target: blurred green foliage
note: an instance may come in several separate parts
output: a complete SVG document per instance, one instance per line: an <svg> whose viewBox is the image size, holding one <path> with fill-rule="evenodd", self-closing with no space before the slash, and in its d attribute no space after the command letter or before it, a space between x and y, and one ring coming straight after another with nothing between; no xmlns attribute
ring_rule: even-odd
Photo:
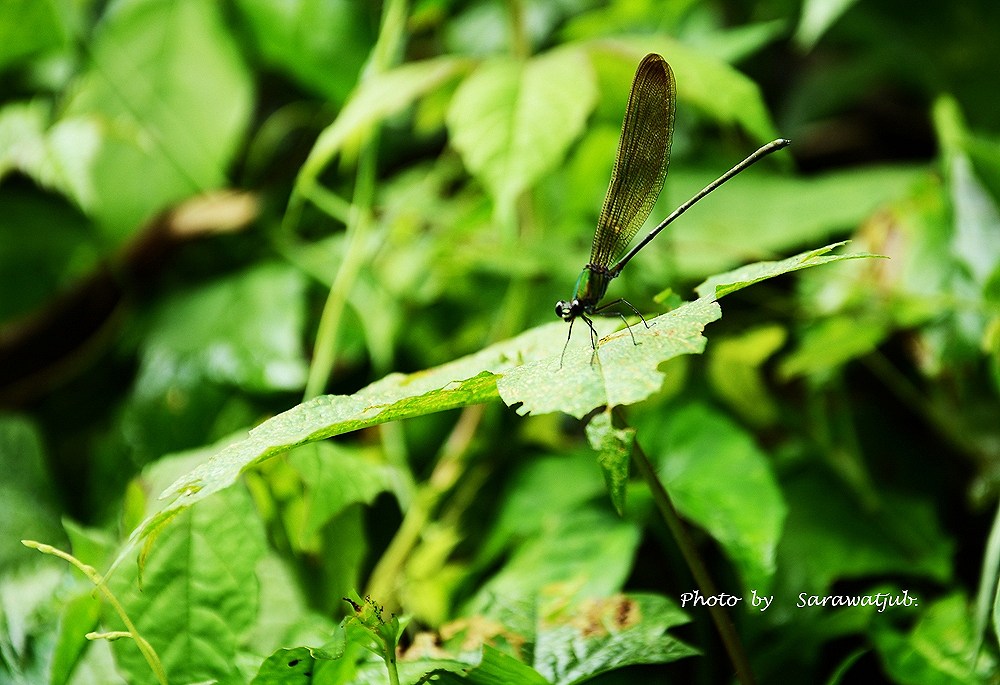
<svg viewBox="0 0 1000 685"><path fill-rule="evenodd" d="M758 3L632 0L292 0L7 0L0 16L0 654L0 683L158 683L135 637L147 639L171 683L407 682L610 683L649 680L731 682L733 670L706 608L685 601L697 584L658 510L656 489L628 469L634 441L649 457L721 591L742 599L728 611L759 682L997 683L1000 427L1000 118L995 104L1000 6L987 0L919 6L897 0L767 0ZM632 72L648 51L664 54L677 76L678 112L670 173L653 217L658 219L758 145L781 134L794 145L725 186L651 243L611 286L657 325L628 334L606 321L597 365L581 329L559 364L566 328L552 314L583 266L611 169ZM764 281L732 295L715 285L746 284L799 268L783 258L850 237L846 254L883 254ZM18 545L24 538L54 544L106 577L117 608L69 563ZM913 598L903 606L803 606L801 597L876 595ZM343 597L371 594L363 630ZM370 631L401 641L395 668L386 641L372 653Z"/></svg>

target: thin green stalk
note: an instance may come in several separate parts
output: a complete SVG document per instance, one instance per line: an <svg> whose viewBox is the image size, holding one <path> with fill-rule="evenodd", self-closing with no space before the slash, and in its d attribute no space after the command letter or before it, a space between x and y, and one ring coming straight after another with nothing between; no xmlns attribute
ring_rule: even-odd
<svg viewBox="0 0 1000 685"><path fill-rule="evenodd" d="M322 393L335 363L337 341L348 296L365 260L364 250L373 222L371 209L374 203L374 190L376 177L379 136L377 128L360 152L354 193L347 230L347 248L327 298L318 328L313 357L303 398L309 399ZM384 9L379 35L363 77L384 72L397 62L405 41L405 31L408 8L408 0L390 0ZM306 193L315 198L328 199L320 192ZM294 205L290 199L290 208Z"/></svg>
<svg viewBox="0 0 1000 685"><path fill-rule="evenodd" d="M366 594L378 598L388 606L396 606L396 585L405 564L431 517L444 496L454 485L464 472L465 460L469 447L483 417L484 405L475 405L465 408L442 449L441 454L428 481L419 488L396 533L374 568L370 577Z"/></svg>
<svg viewBox="0 0 1000 685"><path fill-rule="evenodd" d="M632 455L633 461L650 489L654 501L677 544L701 593L705 596L713 596L717 594L717 590L695 545L691 539L654 467L636 440L633 445ZM735 671L738 681L743 685L751 685L755 682L749 661L731 618L722 606L710 606L709 611L718 632ZM620 413L616 408L615 415L620 422L624 423Z"/></svg>
<svg viewBox="0 0 1000 685"><path fill-rule="evenodd" d="M323 393L336 358L336 346L344 311L350 291L365 260L364 251L373 224L370 209L373 203L377 152L377 135L361 150L354 199L347 228L347 246L341 263L331 287L319 322L312 360L304 394L304 401Z"/></svg>
<svg viewBox="0 0 1000 685"><path fill-rule="evenodd" d="M31 540L21 540L22 545L42 553L54 556L68 562L82 572L98 589L119 616L127 629L127 633L117 632L104 634L92 633L87 635L88 639L103 637L114 639L125 636L131 637L136 644L146 660L158 681L163 685L168 683L165 671L153 647L143 638L117 598L108 588L103 577L92 566L85 564L70 554L50 545Z"/></svg>
<svg viewBox="0 0 1000 685"><path fill-rule="evenodd" d="M511 38L511 51L516 58L521 59L526 59L530 54L530 48L526 33L525 16L525 10L523 0L507 0Z"/></svg>
<svg viewBox="0 0 1000 685"><path fill-rule="evenodd" d="M390 685L399 685L400 682L397 667L397 661L394 651L393 653L385 655L385 661Z"/></svg>

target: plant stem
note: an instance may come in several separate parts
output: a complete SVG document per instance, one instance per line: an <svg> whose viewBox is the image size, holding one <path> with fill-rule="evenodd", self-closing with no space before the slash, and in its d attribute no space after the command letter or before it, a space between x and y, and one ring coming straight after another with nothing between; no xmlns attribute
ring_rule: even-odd
<svg viewBox="0 0 1000 685"><path fill-rule="evenodd" d="M717 590L697 549L690 537L654 467L636 439L633 445L632 454L633 461L650 489L654 501L676 542L702 594L707 597L717 595ZM708 609L735 671L738 681L743 685L752 685L755 681L748 659L731 618L722 606L709 606ZM620 413L616 408L614 412L619 421L623 421Z"/></svg>
<svg viewBox="0 0 1000 685"><path fill-rule="evenodd" d="M371 208L373 202L378 136L375 132L361 152L356 179L355 193L350 214L351 218L347 227L347 244L341 264L328 294L318 327L312 362L304 394L305 401L322 393L332 370L336 356L336 344L339 334L342 318L350 291L365 260L364 251L372 223Z"/></svg>
<svg viewBox="0 0 1000 685"><path fill-rule="evenodd" d="M336 343L339 335L343 313L351 290L361 268L366 262L364 251L373 222L371 209L374 203L379 137L377 128L365 143L360 153L354 193L347 226L347 246L342 262L331 287L319 323L313 357L304 394L306 400L323 393L336 359ZM384 8L380 34L362 78L388 70L397 60L404 44L406 19L408 8L408 0L391 0ZM326 199L322 192L312 190L311 197Z"/></svg>
<svg viewBox="0 0 1000 685"><path fill-rule="evenodd" d="M511 35L511 52L517 58L522 60L527 59L530 55L530 48L526 34L525 17L525 10L523 0L507 0L509 19L509 27Z"/></svg>
<svg viewBox="0 0 1000 685"><path fill-rule="evenodd" d="M473 405L465 408L442 449L441 454L428 481L419 488L394 537L374 568L370 577L366 594L380 599L387 606L396 606L397 581L412 550L416 546L427 523L443 497L454 485L464 471L465 456L485 411L485 405Z"/></svg>
<svg viewBox="0 0 1000 685"><path fill-rule="evenodd" d="M117 598L108 588L103 577L92 566L85 564L70 554L50 545L31 540L21 540L22 544L45 554L54 556L68 562L82 572L98 589L122 620L127 630L127 635L131 637L143 655L158 681L163 685L168 685L166 673L153 647L142 637ZM104 637L116 639L122 635L118 632L105 634L88 634L88 638L95 637Z"/></svg>
<svg viewBox="0 0 1000 685"><path fill-rule="evenodd" d="M391 653L384 655L384 659L388 673L389 685L399 685L400 681L399 680L395 650L395 644L391 645L392 651Z"/></svg>

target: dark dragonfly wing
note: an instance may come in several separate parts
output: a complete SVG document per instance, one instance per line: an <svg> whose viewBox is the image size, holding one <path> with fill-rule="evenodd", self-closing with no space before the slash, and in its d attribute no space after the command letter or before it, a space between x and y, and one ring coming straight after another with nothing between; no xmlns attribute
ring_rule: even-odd
<svg viewBox="0 0 1000 685"><path fill-rule="evenodd" d="M632 239L648 217L662 189L667 171L674 124L676 94L673 73L667 62L658 54L648 54L639 65L631 89L612 175L595 234L590 261L591 265L607 267L623 255Z"/></svg>

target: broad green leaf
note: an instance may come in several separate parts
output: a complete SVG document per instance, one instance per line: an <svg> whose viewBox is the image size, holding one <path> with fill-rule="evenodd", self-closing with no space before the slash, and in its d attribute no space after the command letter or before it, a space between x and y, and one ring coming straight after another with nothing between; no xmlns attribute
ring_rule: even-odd
<svg viewBox="0 0 1000 685"><path fill-rule="evenodd" d="M812 49L826 31L859 0L804 0L802 7L802 12L795 36L795 40L803 49L808 50Z"/></svg>
<svg viewBox="0 0 1000 685"><path fill-rule="evenodd" d="M44 141L46 154L35 169L29 170L42 186L58 191L69 199L81 210L89 213L100 205L103 190L97 187L103 180L94 170L100 162L102 147L107 137L107 130L99 117L88 113L57 120L48 130Z"/></svg>
<svg viewBox="0 0 1000 685"><path fill-rule="evenodd" d="M440 673L433 682L439 682L445 685L461 685L467 683L474 685L551 685L551 683L535 670L523 662L489 645L484 645L482 649L482 657L480 662L460 677L452 673Z"/></svg>
<svg viewBox="0 0 1000 685"><path fill-rule="evenodd" d="M0 664L0 678L7 676L7 663L17 667L25 683L46 683L48 662L52 655L53 644L58 639L52 621L52 614L59 611L52 601L67 583L67 570L60 563L51 563L51 559L39 560L36 553L35 565L23 565L19 568L5 567L0 590L0 647L4 657ZM39 655L33 655L37 651L44 651Z"/></svg>
<svg viewBox="0 0 1000 685"><path fill-rule="evenodd" d="M561 411L580 417L598 406L628 404L640 401L659 389L663 375L657 368L662 362L679 355L702 352L706 341L700 334L706 324L722 316L714 297L704 297L649 321L649 328L638 324L603 338L595 356L586 337L578 335L561 365L559 351L565 324L558 323L542 326L448 364L407 376L392 374L351 396L327 396L315 398L267 421L251 431L247 439L227 447L173 485L161 496L172 499L134 531L131 538L133 544L156 530L178 512L235 482L242 472L262 460L304 444L373 425L488 401L499 395L509 404L521 403L520 413ZM852 257L821 257L826 248L776 263L746 267L721 280L723 293L791 270ZM123 549L118 564L130 550ZM610 324L599 322L602 331Z"/></svg>
<svg viewBox="0 0 1000 685"><path fill-rule="evenodd" d="M669 629L688 622L687 616L668 598L649 594L631 594L586 601L570 612L557 605L557 611L542 616L534 653L534 667L551 682L557 685L568 685L585 682L605 672L632 665L665 663L699 653L665 632Z"/></svg>
<svg viewBox="0 0 1000 685"><path fill-rule="evenodd" d="M39 170L45 157L45 132L50 116L50 106L44 101L39 99L28 102L9 103L0 109L0 181L16 170L35 178L40 176Z"/></svg>
<svg viewBox="0 0 1000 685"><path fill-rule="evenodd" d="M301 350L301 338L305 315L303 298L305 283L301 274L285 266L264 264L249 271L222 278L206 286L181 293L166 300L153 315L152 328L145 342L137 386L147 395L156 394L182 384L181 379L204 380L256 390L293 390L303 387L307 365Z"/></svg>
<svg viewBox="0 0 1000 685"><path fill-rule="evenodd" d="M485 57L500 54L510 54L516 49L513 43L510 8L498 2L479 2L466 5L455 6L455 12L449 14L449 20L442 25L444 47L448 52ZM524 21L522 27L533 35L537 29L537 21ZM529 39L533 46L537 44L532 35ZM531 11L526 5L525 10ZM532 7L539 7L533 3Z"/></svg>
<svg viewBox="0 0 1000 685"><path fill-rule="evenodd" d="M7 569L15 568L27 562L35 562L35 554L18 543L22 538L55 542L65 539L59 521L58 507L54 495L57 489L50 474L41 435L36 427L26 419L11 415L0 415L0 473L4 474L0 481L0 529L6 533L0 537L0 567Z"/></svg>
<svg viewBox="0 0 1000 685"><path fill-rule="evenodd" d="M954 233L952 239L952 248L956 257L964 264L976 285L981 287L1000 269L1000 212L996 203L976 177L969 159L964 155L956 155L952 161L950 177L951 192L954 209Z"/></svg>
<svg viewBox="0 0 1000 685"><path fill-rule="evenodd" d="M824 594L834 581L860 578L869 575L905 574L910 577L945 581L950 575L953 543L941 530L932 504L920 498L882 491L878 508L864 506L857 496L849 491L832 472L815 468L810 472L799 473L783 482L782 491L789 510L778 552L778 563L781 594L796 598L799 593Z"/></svg>
<svg viewBox="0 0 1000 685"><path fill-rule="evenodd" d="M923 615L909 634L903 634L886 625L877 626L872 636L884 669L894 682L910 685L976 685L989 681L996 676L996 660L987 654L981 655L972 650L975 638L970 611L963 595L954 594L926 606Z"/></svg>
<svg viewBox="0 0 1000 685"><path fill-rule="evenodd" d="M557 584L568 589L566 595L580 598L610 595L620 590L630 572L634 555L640 540L640 530L635 522L622 520L608 511L591 506L578 509L547 522L546 528L519 544L499 571L482 585L466 609L466 613L488 613L495 604L515 604L537 594L550 584Z"/></svg>
<svg viewBox="0 0 1000 685"><path fill-rule="evenodd" d="M352 94L335 121L321 133L298 175L297 187L307 194L319 175L329 164L335 156L343 151L345 145L357 137L366 133L374 126L386 118L401 111L432 90L458 75L467 68L467 60L446 56L418 62L409 63L384 73L376 74L364 80Z"/></svg>
<svg viewBox="0 0 1000 685"><path fill-rule="evenodd" d="M707 371L713 390L735 412L753 426L765 426L773 424L780 416L780 411L767 386L762 369L766 361L785 344L787 336L785 329L776 325L763 325L741 334L721 340L710 348Z"/></svg>
<svg viewBox="0 0 1000 685"><path fill-rule="evenodd" d="M498 382L498 391L508 406L519 402L518 412L522 414L560 411L581 418L597 407L626 405L641 401L660 389L665 375L657 369L662 362L680 355L701 353L706 343L702 333L705 326L721 317L719 305L711 298L702 298L648 321L648 329L641 322L631 326L631 330L620 330L601 339L594 355L583 321L578 322L576 334L562 360L557 354L510 369Z"/></svg>
<svg viewBox="0 0 1000 685"><path fill-rule="evenodd" d="M753 264L713 277L697 288L701 298L648 321L648 328L639 323L601 338L596 353L591 350L588 338L578 334L571 340L564 357L550 356L518 366L503 374L498 383L498 391L508 405L519 403L519 414L561 411L581 418L597 407L627 405L641 401L660 389L665 374L657 369L661 363L679 355L702 353L706 342L702 332L705 326L721 317L721 310L715 300L757 282L793 271L827 263L870 256L861 254L825 255L843 243L838 243L779 261ZM599 331L603 333L610 324L601 323Z"/></svg>
<svg viewBox="0 0 1000 685"><path fill-rule="evenodd" d="M347 645L342 645L345 649L336 652L326 647L322 648L301 647L277 649L260 666L250 685L301 685L312 683L327 685L347 685L355 682L357 654L360 650L356 647L347 650ZM345 651L349 651L349 655L345 657Z"/></svg>
<svg viewBox="0 0 1000 685"><path fill-rule="evenodd" d="M316 660L311 649L304 647L290 649L284 648L276 651L264 660L250 685L292 685L296 683L310 683L316 666Z"/></svg>
<svg viewBox="0 0 1000 685"><path fill-rule="evenodd" d="M474 354L429 370L408 375L391 374L351 396L322 396L299 405L257 426L246 439L226 447L184 477L179 479L160 496L169 499L159 511L145 520L130 537L132 544L154 532L177 512L233 484L243 471L261 461L301 445L379 424L480 403L497 398L495 373L508 369L519 360L554 353L553 326L545 326L525 332L516 338L499 343ZM120 563L129 550L124 549L116 562Z"/></svg>
<svg viewBox="0 0 1000 685"><path fill-rule="evenodd" d="M132 0L115 3L104 15L88 50L94 65L82 78L65 112L66 119L90 119L101 131L100 147L87 174L95 195L83 204L113 239L124 237L155 212L185 196L222 186L251 114L252 82L218 5L197 0ZM57 146L57 154L73 156L73 145Z"/></svg>
<svg viewBox="0 0 1000 685"><path fill-rule="evenodd" d="M252 429L247 439L226 447L167 489L162 496L170 500L156 513L146 519L131 535L131 544L147 537L180 511L203 499L232 485L243 471L261 461L300 445L378 424L483 402L496 397L495 377L488 373L467 377L489 357L498 365L503 355L499 348L489 348L479 354L429 371L408 376L393 374L351 396L324 396L313 399L271 419ZM129 550L125 549L115 563L120 563ZM456 380L465 374L468 380Z"/></svg>
<svg viewBox="0 0 1000 685"><path fill-rule="evenodd" d="M595 101L596 91L593 75L585 56L577 50L561 49L522 62L506 59L496 59L484 63L460 85L452 101L447 118L452 141L467 166L487 187L499 209L508 208L518 195L561 162L571 144L579 135Z"/></svg>
<svg viewBox="0 0 1000 685"><path fill-rule="evenodd" d="M499 501L500 507L488 536L481 545L476 562L477 566L488 567L495 564L498 557L520 541L537 536L558 523L560 519L571 517L589 501L597 498L605 491L593 462L593 453L585 448L570 454L536 458L523 463L513 476ZM546 501L544 509L538 508L539 501ZM566 486L553 488L554 482Z"/></svg>
<svg viewBox="0 0 1000 685"><path fill-rule="evenodd" d="M306 87L339 103L343 101L352 88L374 42L373 27L366 5L348 0L298 0L278 2L267 0L238 0L235 5L245 18L260 51L268 63L286 72Z"/></svg>
<svg viewBox="0 0 1000 685"><path fill-rule="evenodd" d="M591 445L598 453L598 462L601 468L607 490L614 506L619 515L624 515L626 492L629 473L629 465L635 433L635 428L618 429L613 426L611 412L606 410L593 418L586 426L586 433Z"/></svg>
<svg viewBox="0 0 1000 685"><path fill-rule="evenodd" d="M551 586L539 595L516 601L519 623L527 614L526 633L510 632L512 626L501 623L491 629L502 631L492 639L502 642L505 636L533 645L533 668L488 644L484 646L480 664L467 669L466 679L459 679L458 673L441 673L437 682L453 684L465 682L501 685L513 683L569 685L588 681L606 672L633 665L669 662L698 652L669 635L665 631L689 620L671 600L659 596L643 594L615 595L574 601L564 586ZM490 635L483 635L481 616L466 620L465 630L458 632L445 646L463 643L461 649L467 651L466 641L488 639Z"/></svg>
<svg viewBox="0 0 1000 685"><path fill-rule="evenodd" d="M786 379L809 375L815 378L820 378L847 362L873 352L891 332L890 322L871 316L857 316L843 315L817 321L806 329L796 349L781 359L779 367L780 375Z"/></svg>
<svg viewBox="0 0 1000 685"><path fill-rule="evenodd" d="M802 253L780 261L770 262L761 262L745 266L726 273L712 276L695 289L701 297L713 297L717 299L759 282L779 275L814 266L840 261L872 257L878 255L858 254L828 255L829 252L845 244L845 241Z"/></svg>
<svg viewBox="0 0 1000 685"><path fill-rule="evenodd" d="M54 201L53 197L2 189L0 195L3 210L0 214L0 293L0 321L24 315L39 307L70 287L72 282L96 267L103 251L89 238L87 221L64 203ZM4 376L16 375L20 368L7 368Z"/></svg>
<svg viewBox="0 0 1000 685"><path fill-rule="evenodd" d="M351 504L372 502L379 493L393 490L403 477L395 468L365 455L363 451L328 441L303 446L293 451L289 456L290 463L300 474L306 485L302 536L306 537L314 535L331 519Z"/></svg>
<svg viewBox="0 0 1000 685"><path fill-rule="evenodd" d="M656 450L659 473L679 512L686 518L708 531L722 547L739 572L745 588L765 592L775 569L776 550L782 534L787 508L767 456L755 444L752 437L725 416L702 405L694 404L673 411L658 427L660 435L652 434L651 443L660 445Z"/></svg>
<svg viewBox="0 0 1000 685"><path fill-rule="evenodd" d="M6 69L11 63L29 56L65 46L69 41L68 28L64 23L65 4L56 0L6 0L0 20L0 69Z"/></svg>
<svg viewBox="0 0 1000 685"><path fill-rule="evenodd" d="M789 19L779 18L760 22L729 26L712 31L703 36L689 36L690 43L701 51L730 64L738 64L754 56L767 46L783 38L787 34Z"/></svg>
<svg viewBox="0 0 1000 685"><path fill-rule="evenodd" d="M258 614L249 634L240 645L244 653L259 655L268 653L281 645L316 643L321 644L326 641L336 628L336 621L322 613L314 597L306 597L309 591L305 589L296 574L297 569L284 558L279 557L277 553L270 552L255 565L255 575L259 584L258 601Z"/></svg>
<svg viewBox="0 0 1000 685"><path fill-rule="evenodd" d="M85 636L98 628L102 609L100 600L91 592L86 592L72 598L63 605L59 618L59 637L52 655L50 685L60 685L70 682L75 670L89 647L90 642Z"/></svg>
<svg viewBox="0 0 1000 685"><path fill-rule="evenodd" d="M179 515L160 534L155 548L146 560L140 587L135 566L121 569L109 579L109 584L142 634L156 650L172 682L198 682L212 678L225 681L236 676L234 657L258 615L256 565L265 552L266 542L264 531L246 491L233 489ZM133 684L156 682L152 673L132 640L118 640L114 644L117 663ZM109 624L117 626L117 619L108 617Z"/></svg>
<svg viewBox="0 0 1000 685"><path fill-rule="evenodd" d="M446 679L451 674L460 674L464 676L473 668L469 663L455 659L437 658L422 658L411 660L404 658L397 660L397 669L400 685L424 685L428 683L439 683L460 682L466 685L471 682L478 682L472 678L463 677L459 682ZM359 667L355 678L345 683L345 685L384 685L387 681L386 667L383 662L374 663L370 661ZM513 672L521 673L521 670L504 660L504 670L499 671L505 675ZM522 682L518 680L502 680L501 682ZM521 663L507 657L516 664Z"/></svg>

